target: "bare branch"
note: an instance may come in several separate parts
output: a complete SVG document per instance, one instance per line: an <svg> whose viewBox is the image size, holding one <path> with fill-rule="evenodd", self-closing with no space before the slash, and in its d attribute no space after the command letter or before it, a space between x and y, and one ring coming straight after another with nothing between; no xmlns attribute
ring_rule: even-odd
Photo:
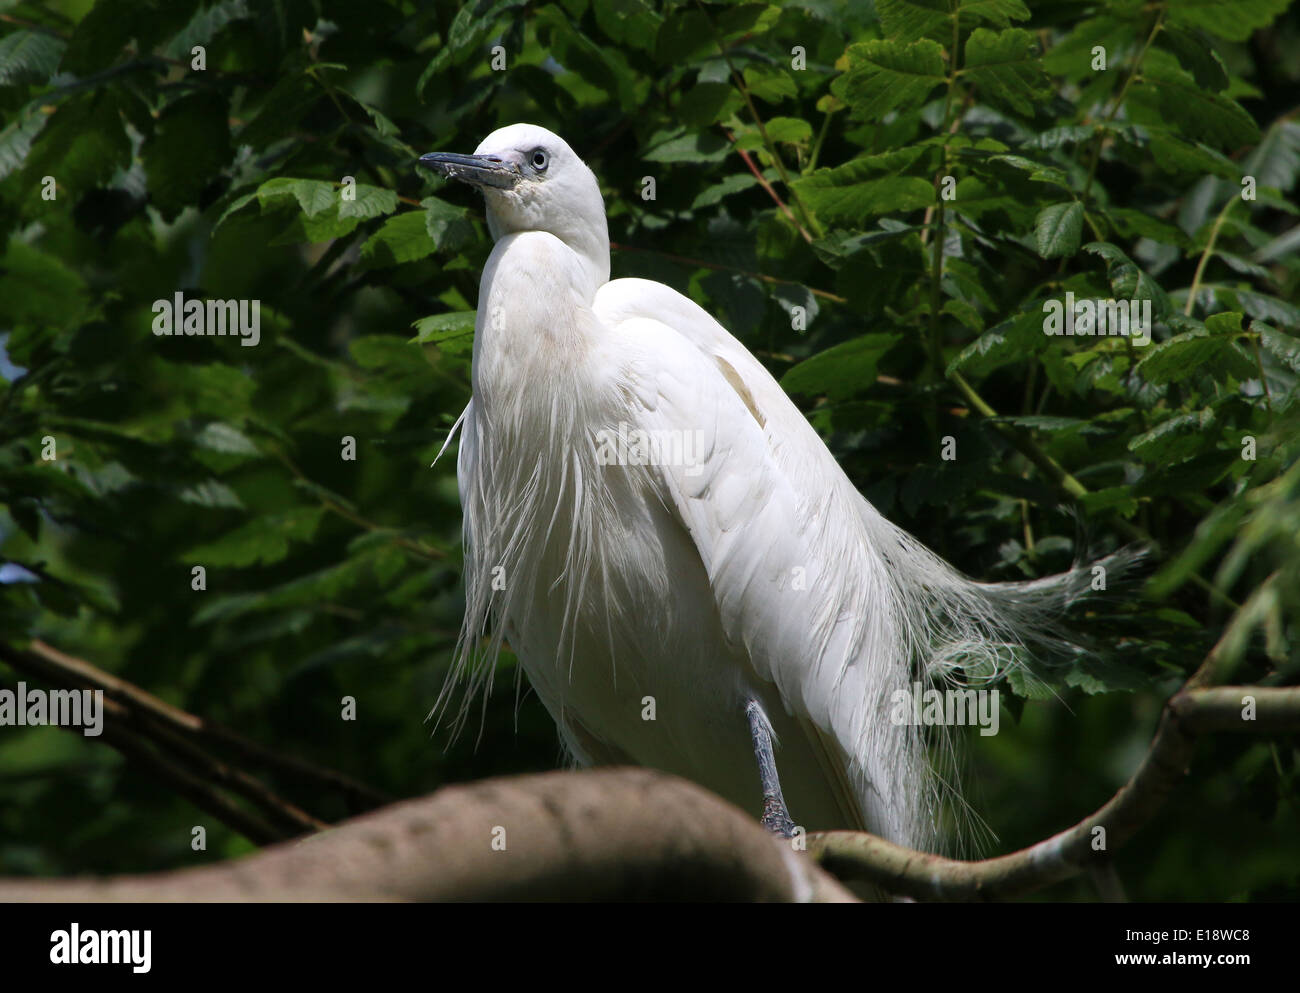
<svg viewBox="0 0 1300 993"><path fill-rule="evenodd" d="M302 840L281 844L227 864L152 875L54 881L0 881L0 901L94 902L642 900L690 898L708 900L826 902L851 901L852 895L808 858L759 826L752 818L694 784L647 769L604 769L581 772L556 772L445 788L428 797L404 802Z"/></svg>

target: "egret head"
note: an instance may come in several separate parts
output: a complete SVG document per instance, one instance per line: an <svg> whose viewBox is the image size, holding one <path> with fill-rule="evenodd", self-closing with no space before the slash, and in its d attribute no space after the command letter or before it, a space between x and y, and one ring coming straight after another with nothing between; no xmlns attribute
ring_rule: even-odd
<svg viewBox="0 0 1300 993"><path fill-rule="evenodd" d="M609 241L603 201L595 175L562 139L543 127L517 123L497 130L485 138L472 155L453 153L430 153L420 157L420 163L479 188L485 197L488 226L495 240L524 231L548 232L566 243L587 262L601 285L609 279Z"/></svg>

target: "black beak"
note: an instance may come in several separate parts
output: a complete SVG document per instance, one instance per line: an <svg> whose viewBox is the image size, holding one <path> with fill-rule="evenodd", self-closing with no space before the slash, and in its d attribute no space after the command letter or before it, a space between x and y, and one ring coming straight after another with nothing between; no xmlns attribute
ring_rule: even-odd
<svg viewBox="0 0 1300 993"><path fill-rule="evenodd" d="M519 171L496 156L484 156L455 153L429 153L419 157L418 164L437 170L447 178L460 180L475 186L487 186L505 189L513 187L521 177Z"/></svg>

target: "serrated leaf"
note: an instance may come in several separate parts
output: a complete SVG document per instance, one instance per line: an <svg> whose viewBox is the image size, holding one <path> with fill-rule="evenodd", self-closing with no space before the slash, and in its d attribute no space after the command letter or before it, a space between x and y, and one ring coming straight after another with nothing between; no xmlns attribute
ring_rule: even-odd
<svg viewBox="0 0 1300 993"><path fill-rule="evenodd" d="M1131 300L1151 300L1154 319L1160 320L1172 309L1167 293L1145 271L1141 269L1118 247L1108 242L1094 242L1084 246L1084 250L1102 257L1106 261L1108 279L1117 298Z"/></svg>
<svg viewBox="0 0 1300 993"><path fill-rule="evenodd" d="M1205 326L1175 336L1151 347L1136 367L1138 373L1149 382L1161 384L1182 380L1198 374L1208 374L1219 380L1231 376L1240 381L1254 376L1257 372L1250 358L1232 339L1232 335L1241 333L1240 314L1219 315L1206 321ZM1234 316L1236 327L1231 327Z"/></svg>
<svg viewBox="0 0 1300 993"><path fill-rule="evenodd" d="M209 422L195 437L195 443L201 446L224 454L253 456L261 454L257 446L245 435L231 425L219 422Z"/></svg>
<svg viewBox="0 0 1300 993"><path fill-rule="evenodd" d="M900 42L875 40L851 45L846 52L849 70L831 84L832 93L849 105L853 118L866 121L878 121L891 111L902 111L920 103L937 87L947 80L942 46L933 40L921 39L908 44Z"/></svg>
<svg viewBox="0 0 1300 993"><path fill-rule="evenodd" d="M226 484L214 479L210 479L181 489L177 495L181 501L203 507L217 509L242 509L244 505L233 489Z"/></svg>
<svg viewBox="0 0 1300 993"><path fill-rule="evenodd" d="M1288 6L1290 0L1167 0L1168 19L1171 24L1200 29L1233 41L1246 41L1254 31L1267 25Z"/></svg>
<svg viewBox="0 0 1300 993"><path fill-rule="evenodd" d="M421 207L425 209L426 231L439 250L446 252L455 252L474 237L474 227L467 210L445 202L435 197L430 197L421 201Z"/></svg>
<svg viewBox="0 0 1300 993"><path fill-rule="evenodd" d="M1257 321L1252 324L1251 330L1260 335L1260 344L1265 351L1294 372L1300 372L1300 338L1290 335Z"/></svg>
<svg viewBox="0 0 1300 993"><path fill-rule="evenodd" d="M822 182L824 174L815 173L810 176L794 182L802 199L823 221L830 223L860 224L868 218L876 215L914 210L934 203L934 189L930 182L918 177L887 177L843 185Z"/></svg>
<svg viewBox="0 0 1300 993"><path fill-rule="evenodd" d="M199 8L183 29L175 35L164 51L169 57L188 60L195 45L206 45L221 31L232 22L253 17L244 0L222 0L217 3Z"/></svg>
<svg viewBox="0 0 1300 993"><path fill-rule="evenodd" d="M1179 28L1166 26L1156 36L1155 42L1176 56L1182 67L1192 74L1197 84L1210 90L1221 91L1227 88L1229 81L1226 69L1220 57L1200 35Z"/></svg>
<svg viewBox="0 0 1300 993"><path fill-rule="evenodd" d="M369 265L378 267L395 265L420 259L432 253L437 247L427 230L425 213L421 211L408 211L391 218L361 246L361 258Z"/></svg>
<svg viewBox="0 0 1300 993"><path fill-rule="evenodd" d="M34 107L29 107L18 113L11 122L0 131L0 181L5 178L24 164L31 149L33 141L46 124L47 116Z"/></svg>
<svg viewBox="0 0 1300 993"><path fill-rule="evenodd" d="M751 94L771 104L777 104L787 99L797 97L797 89L793 80L787 70L771 65L754 65L745 68L742 75L747 88Z"/></svg>
<svg viewBox="0 0 1300 993"><path fill-rule="evenodd" d="M46 82L54 73L66 47L65 42L53 35L34 30L19 30L0 39L0 86L20 85Z"/></svg>
<svg viewBox="0 0 1300 993"><path fill-rule="evenodd" d="M1258 125L1248 112L1228 96L1206 91L1166 52L1151 49L1144 60L1140 80L1131 87L1126 98L1126 106L1135 121L1163 129L1173 124L1186 137L1230 149L1257 142L1260 137Z"/></svg>
<svg viewBox="0 0 1300 993"><path fill-rule="evenodd" d="M343 218L356 217L362 219L367 219L390 214L397 209L398 201L397 194L393 191L365 184L356 184L353 189L354 197L350 198L344 195L346 188L338 192L338 217Z"/></svg>
<svg viewBox="0 0 1300 993"><path fill-rule="evenodd" d="M1084 205L1076 200L1066 203L1054 204L1044 208L1039 214L1035 223L1035 237L1037 250L1042 258L1059 258L1071 256L1079 249L1084 215Z"/></svg>
<svg viewBox="0 0 1300 993"><path fill-rule="evenodd" d="M1212 446L1208 435L1216 424L1214 410L1207 408L1200 411L1175 414L1167 418L1151 429L1131 439L1128 444L1128 449L1138 454L1147 462L1167 464L1182 460Z"/></svg>
<svg viewBox="0 0 1300 993"><path fill-rule="evenodd" d="M1150 135L1150 151L1158 167L1168 173L1198 175L1207 172L1218 177L1232 179L1238 178L1242 171L1239 165L1216 150L1173 134L1156 133Z"/></svg>
<svg viewBox="0 0 1300 993"><path fill-rule="evenodd" d="M957 372L975 376L983 376L1009 363L1026 359L1043 349L1050 340L1043 332L1044 318L1042 312L1028 311L1002 322L986 331L953 359L947 368L948 373Z"/></svg>
<svg viewBox="0 0 1300 993"><path fill-rule="evenodd" d="M339 192L333 184L325 181L282 177L277 177L262 183L257 190L258 199L264 204L278 197L292 196L297 202L305 215L310 218L339 205Z"/></svg>
<svg viewBox="0 0 1300 993"><path fill-rule="evenodd" d="M416 336L413 340L423 345L436 345L442 350L455 354L467 353L472 349L476 318L476 311L465 311L430 316L418 320L412 325L416 330Z"/></svg>
<svg viewBox="0 0 1300 993"><path fill-rule="evenodd" d="M977 86L983 99L998 106L1005 106L1026 115L1032 114L1034 101L1045 97L1048 92L1048 79L1037 52L1037 44L1033 34L1023 29L1013 27L1000 32L978 27L968 38L965 49L965 63L962 70Z"/></svg>

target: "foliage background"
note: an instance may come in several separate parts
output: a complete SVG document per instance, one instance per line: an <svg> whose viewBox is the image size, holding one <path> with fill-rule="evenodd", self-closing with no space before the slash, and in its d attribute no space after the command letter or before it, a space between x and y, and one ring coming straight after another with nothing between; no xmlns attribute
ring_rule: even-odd
<svg viewBox="0 0 1300 993"><path fill-rule="evenodd" d="M785 382L862 490L886 513L970 574L992 579L1044 574L1148 534L1159 549L1152 569L1072 620L1102 651L1084 666L1057 673L1056 697L1012 685L1000 736L971 739L971 799L1006 852L1063 828L1103 802L1134 769L1166 698L1224 629L1209 584L1242 603L1275 570L1285 582L1252 614L1234 680L1295 684L1300 516L1295 458L1300 335L1295 185L1300 166L1300 19L1284 0L892 0L763 4L483 0L465 5L394 0L70 0L48 4L0 2L0 331L4 346L0 444L0 634L13 647L35 636L276 749L336 767L396 796L419 795L449 781L553 767L560 756L550 721L505 655L481 727L452 743L424 721L442 682L460 618L459 516L451 457L429 467L468 395L468 354L478 276L491 245L473 194L412 167L425 150L471 151L492 128L527 119L562 133L601 177L614 242L613 273L665 280L713 312ZM234 856L251 846L93 741L45 727L0 730L0 874L62 875L163 869ZM1133 899L1280 899L1300 894L1295 740L1221 736L1202 742L1189 780L1115 863ZM1042 301L1064 294L1152 299L1158 345L1042 335ZM261 300L262 342L153 336L151 303L175 294ZM272 786L330 820L348 813L340 798L266 774ZM1088 490L1071 494L1023 450L1046 453ZM1096 897L1083 879L1047 891L1058 900ZM209 851L189 850L192 824L208 825ZM778 207L744 162L744 152L787 207ZM207 566L208 590L190 590L192 565ZM336 195L345 175L360 183L355 202ZM940 439L957 438L957 461L939 459ZM1255 462L1240 457L1244 434L1260 440ZM358 720L339 720L345 694L358 701ZM955 177L956 200L937 199L942 176ZM986 420L963 382L1003 416ZM206 46L207 69L190 69L192 46ZM357 439L357 460L340 459L342 437ZM1242 175L1256 177L1257 199L1242 200ZM791 307L806 308L807 330L792 329ZM44 436L56 438L58 459L41 460Z"/></svg>

